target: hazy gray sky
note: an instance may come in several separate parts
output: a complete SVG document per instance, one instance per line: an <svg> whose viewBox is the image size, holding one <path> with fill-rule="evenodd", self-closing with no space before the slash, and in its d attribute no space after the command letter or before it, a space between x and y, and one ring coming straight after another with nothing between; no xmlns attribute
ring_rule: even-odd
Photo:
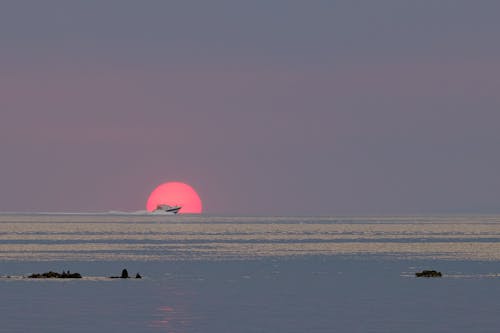
<svg viewBox="0 0 500 333"><path fill-rule="evenodd" d="M191 184L200 194L207 214L410 214L415 213L500 212L500 19L500 1L487 1L105 1L1 1L0 14L0 211L127 210L143 209L149 192L163 181L176 180Z"/></svg>

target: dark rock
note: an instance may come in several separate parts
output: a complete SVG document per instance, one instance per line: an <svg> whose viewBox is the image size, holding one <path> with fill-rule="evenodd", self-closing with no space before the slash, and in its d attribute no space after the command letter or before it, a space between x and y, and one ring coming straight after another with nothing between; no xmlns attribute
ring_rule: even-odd
<svg viewBox="0 0 500 333"><path fill-rule="evenodd" d="M434 270L424 270L421 272L417 272L415 273L416 277L442 277L442 273Z"/></svg>
<svg viewBox="0 0 500 333"><path fill-rule="evenodd" d="M48 271L50 272L40 273L35 273L27 277L30 278L61 278L61 274L57 273L58 272Z"/></svg>
<svg viewBox="0 0 500 333"><path fill-rule="evenodd" d="M135 277L137 279L141 279L142 277L138 272Z"/></svg>
<svg viewBox="0 0 500 333"><path fill-rule="evenodd" d="M122 276L112 276L109 278L117 279L115 278L127 279L129 278L128 271L125 269L123 269L121 275Z"/></svg>
<svg viewBox="0 0 500 333"><path fill-rule="evenodd" d="M82 278L82 276L78 273L70 273L69 271L66 273L63 272L62 276L61 274L61 278Z"/></svg>
<svg viewBox="0 0 500 333"><path fill-rule="evenodd" d="M82 278L82 277L79 273L75 273L65 272L59 273L51 271L40 274L41 273L35 273L29 276L28 277L28 278L49 279L55 278L62 279L73 278L71 279Z"/></svg>

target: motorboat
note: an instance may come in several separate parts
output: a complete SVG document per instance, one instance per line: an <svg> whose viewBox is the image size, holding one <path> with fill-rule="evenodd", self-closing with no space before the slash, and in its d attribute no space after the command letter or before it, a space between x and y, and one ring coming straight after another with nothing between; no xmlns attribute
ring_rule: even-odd
<svg viewBox="0 0 500 333"><path fill-rule="evenodd" d="M182 206L175 205L177 206L172 206L165 204L161 204L157 205L156 209L153 210L153 213L170 213L177 214L182 207Z"/></svg>

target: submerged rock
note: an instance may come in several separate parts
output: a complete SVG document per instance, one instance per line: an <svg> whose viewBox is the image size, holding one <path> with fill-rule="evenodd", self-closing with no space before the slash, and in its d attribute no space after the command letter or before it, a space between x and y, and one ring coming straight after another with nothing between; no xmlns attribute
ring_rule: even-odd
<svg viewBox="0 0 500 333"><path fill-rule="evenodd" d="M442 273L435 270L424 270L421 272L416 272L415 275L417 277L442 277Z"/></svg>
<svg viewBox="0 0 500 333"><path fill-rule="evenodd" d="M59 273L51 271L43 273L36 273L32 274L27 278L46 279L54 279L52 278L59 279L77 279L82 278L81 274L77 273L72 273L71 274L69 270L66 272Z"/></svg>

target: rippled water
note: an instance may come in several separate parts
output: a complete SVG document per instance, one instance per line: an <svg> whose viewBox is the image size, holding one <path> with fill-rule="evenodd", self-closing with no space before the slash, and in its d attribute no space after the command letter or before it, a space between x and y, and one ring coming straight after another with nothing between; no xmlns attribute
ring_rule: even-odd
<svg viewBox="0 0 500 333"><path fill-rule="evenodd" d="M246 259L266 257L282 257L312 255L363 255L367 254L405 258L429 258L483 260L500 260L500 216L446 217L294 218L263 217L259 218L225 217L93 215L19 215L0 215L0 259L21 261L26 260L127 260Z"/></svg>
<svg viewBox="0 0 500 333"><path fill-rule="evenodd" d="M118 330L122 332L445 332L498 332L500 307L500 216L414 217L363 217L359 218L159 216L104 214L0 214L0 332L81 332ZM34 272L69 270L83 273L83 280L30 280L22 277ZM423 269L439 269L445 274L442 279L416 279L413 273ZM119 275L123 267L133 275L138 271L145 277L140 280L108 279L109 275Z"/></svg>

